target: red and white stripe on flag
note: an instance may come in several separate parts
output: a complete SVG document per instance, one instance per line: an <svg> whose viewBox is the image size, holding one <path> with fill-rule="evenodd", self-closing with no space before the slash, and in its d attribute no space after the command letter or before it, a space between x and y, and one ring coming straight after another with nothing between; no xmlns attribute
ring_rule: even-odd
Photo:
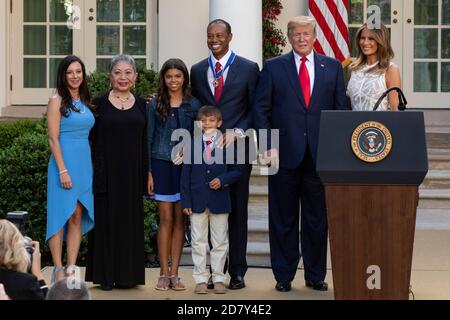
<svg viewBox="0 0 450 320"><path fill-rule="evenodd" d="M340 61L344 67L350 62L350 49L348 35L348 13L347 11L349 0L309 0L309 15L315 18L317 22L316 30L317 32L317 38L314 47L316 52L335 58Z"/></svg>

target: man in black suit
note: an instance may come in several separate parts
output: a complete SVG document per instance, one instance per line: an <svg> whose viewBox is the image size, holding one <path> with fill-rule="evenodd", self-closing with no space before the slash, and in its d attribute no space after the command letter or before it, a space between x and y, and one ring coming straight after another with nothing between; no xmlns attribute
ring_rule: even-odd
<svg viewBox="0 0 450 320"><path fill-rule="evenodd" d="M267 151L266 156L279 157L279 172L269 178L269 232L272 269L277 282L276 289L283 292L291 290L291 282L294 278L300 258L299 245L299 203L301 203L301 244L305 273L305 285L324 292L329 287L325 281L327 249L327 219L324 188L316 171L316 162L321 110L349 109L345 94L343 70L339 61L313 52L313 47L316 37L316 22L312 17L301 16L291 20L288 25L288 37L293 50L286 54L266 61L257 88L254 107L255 123L257 129L279 129L279 148Z"/></svg>
<svg viewBox="0 0 450 320"><path fill-rule="evenodd" d="M232 143L238 139L245 137L244 132L252 126L250 108L253 102L253 97L259 74L259 69L256 63L239 56L229 49L229 44L233 37L229 23L221 19L217 19L208 23L207 32L207 45L211 52L210 56L194 65L191 70L191 78L192 94L201 101L203 105L212 105L218 107L222 113L223 123L220 129L226 132L218 142L218 146ZM247 248L247 235L249 183L252 166L247 162L242 169L243 173L239 181L233 184L230 191L232 206L232 211L229 216L229 259L230 289L240 289L245 287L244 277L247 270L246 252Z"/></svg>

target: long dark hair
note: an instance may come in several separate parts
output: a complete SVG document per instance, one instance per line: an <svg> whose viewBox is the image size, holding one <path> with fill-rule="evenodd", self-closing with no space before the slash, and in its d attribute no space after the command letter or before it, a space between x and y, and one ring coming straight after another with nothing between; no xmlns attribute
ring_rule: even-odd
<svg viewBox="0 0 450 320"><path fill-rule="evenodd" d="M163 65L160 71L159 75L158 98L157 106L157 110L160 116L162 122L166 121L168 117L170 106L170 97L168 88L165 82L165 75L168 70L172 69L176 69L182 72L184 77L184 81L182 86L183 98L183 102L186 102L191 92L189 84L189 74L186 66L182 60L177 58L173 58L166 61Z"/></svg>
<svg viewBox="0 0 450 320"><path fill-rule="evenodd" d="M80 110L74 105L72 101L72 97L68 85L66 75L67 71L69 67L72 63L76 62L80 63L82 68L83 78L82 82L79 88L79 93L81 102L85 104L91 111L95 113L95 106L91 102L91 96L88 88L87 81L85 66L81 59L76 56L70 55L64 58L59 64L57 74L57 85L56 89L58 94L61 96L62 100L60 108L60 112L62 116L67 117L69 116L69 110L72 110L76 112L80 112Z"/></svg>

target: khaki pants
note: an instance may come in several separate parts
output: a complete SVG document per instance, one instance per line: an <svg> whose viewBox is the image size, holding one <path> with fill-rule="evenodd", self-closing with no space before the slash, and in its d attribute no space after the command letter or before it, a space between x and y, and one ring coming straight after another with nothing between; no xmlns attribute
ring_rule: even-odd
<svg viewBox="0 0 450 320"><path fill-rule="evenodd" d="M192 257L194 265L193 277L196 283L207 283L210 276L210 271L206 268L207 258L207 253L209 248L208 239L208 223L210 227L212 248L210 254L213 283L220 282L225 282L226 276L224 273L224 266L228 252L228 213L218 214L212 213L207 209L202 213L194 213L190 216L191 228L191 239Z"/></svg>

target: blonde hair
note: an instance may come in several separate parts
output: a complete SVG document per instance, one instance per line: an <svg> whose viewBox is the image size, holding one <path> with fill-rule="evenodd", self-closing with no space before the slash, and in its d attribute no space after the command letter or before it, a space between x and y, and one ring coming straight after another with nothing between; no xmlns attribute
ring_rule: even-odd
<svg viewBox="0 0 450 320"><path fill-rule="evenodd" d="M7 220L2 219L0 222L0 267L10 270L21 272L27 272L31 262L29 255L26 251L23 236L18 229L14 224Z"/></svg>
<svg viewBox="0 0 450 320"><path fill-rule="evenodd" d="M359 43L361 38L362 33L364 30L368 30L372 31L372 35L378 46L377 51L377 56L378 64L367 71L370 72L379 73L383 73L389 68L391 59L394 57L394 53L390 43L390 35L389 31L386 26L382 23L380 23L380 28L369 28L366 22L358 29L356 34L355 41L355 45L358 52L356 60L349 66L352 71L360 69L365 66L367 62L367 58L362 51L361 47Z"/></svg>
<svg viewBox="0 0 450 320"><path fill-rule="evenodd" d="M288 37L290 37L293 30L294 29L299 26L306 26L310 25L312 26L314 31L314 35L316 35L316 21L313 17L307 16L298 16L293 18L288 22L287 29L287 33Z"/></svg>

